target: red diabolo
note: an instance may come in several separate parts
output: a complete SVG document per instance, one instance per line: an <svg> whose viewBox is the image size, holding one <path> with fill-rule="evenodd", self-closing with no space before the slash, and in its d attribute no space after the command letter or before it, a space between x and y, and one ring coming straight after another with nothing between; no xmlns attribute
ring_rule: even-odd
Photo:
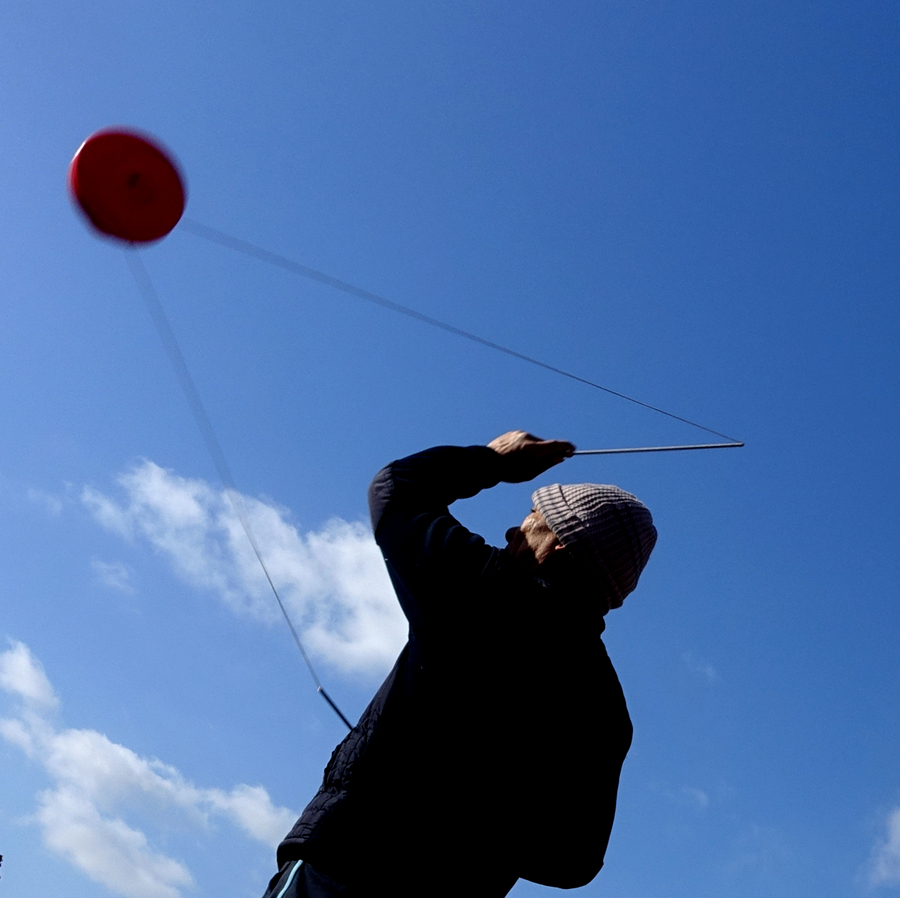
<svg viewBox="0 0 900 898"><path fill-rule="evenodd" d="M69 167L68 183L72 195L93 226L106 235L129 242L151 242L162 238L172 230L180 219L184 210L185 194L182 179L175 164L165 151L147 136L131 130L105 129L92 134L77 151Z"/></svg>

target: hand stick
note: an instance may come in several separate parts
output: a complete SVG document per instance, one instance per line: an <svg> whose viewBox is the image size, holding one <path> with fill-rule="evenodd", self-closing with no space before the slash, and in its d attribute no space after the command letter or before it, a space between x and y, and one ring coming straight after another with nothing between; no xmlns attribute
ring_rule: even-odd
<svg viewBox="0 0 900 898"><path fill-rule="evenodd" d="M666 446L604 449L576 450L573 455L598 455L655 452L707 449L737 448L745 446L743 442L730 442L728 443Z"/></svg>

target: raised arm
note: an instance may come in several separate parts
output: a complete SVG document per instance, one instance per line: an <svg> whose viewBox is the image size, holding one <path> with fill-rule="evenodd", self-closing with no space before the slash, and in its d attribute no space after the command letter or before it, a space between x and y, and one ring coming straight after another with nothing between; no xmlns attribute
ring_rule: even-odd
<svg viewBox="0 0 900 898"><path fill-rule="evenodd" d="M369 505L373 530L377 534L381 521L388 509L399 509L406 513L446 508L458 499L470 497L501 482L517 483L530 480L572 455L575 449L573 443L556 440L543 440L517 429L497 437L486 446L455 447L449 446L436 447L394 462L378 472L369 489Z"/></svg>
<svg viewBox="0 0 900 898"><path fill-rule="evenodd" d="M458 499L470 497L502 481L517 482L531 479L569 456L575 447L563 441L542 441L522 431L513 431L496 438L489 446L437 447L393 462L377 474L369 489L369 503L375 537L383 553L400 602L414 632L421 636L433 625L444 626L453 620L462 620L480 607L480 587L513 566L509 554L486 544L482 537L470 532L451 515L448 506Z"/></svg>

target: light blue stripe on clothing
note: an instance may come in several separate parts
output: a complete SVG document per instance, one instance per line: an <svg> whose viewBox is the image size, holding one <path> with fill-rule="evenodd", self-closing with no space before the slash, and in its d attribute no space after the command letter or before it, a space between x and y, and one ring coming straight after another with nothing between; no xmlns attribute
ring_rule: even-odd
<svg viewBox="0 0 900 898"><path fill-rule="evenodd" d="M303 862L302 860L296 860L294 865L283 887L275 898L283 898L300 868Z"/></svg>

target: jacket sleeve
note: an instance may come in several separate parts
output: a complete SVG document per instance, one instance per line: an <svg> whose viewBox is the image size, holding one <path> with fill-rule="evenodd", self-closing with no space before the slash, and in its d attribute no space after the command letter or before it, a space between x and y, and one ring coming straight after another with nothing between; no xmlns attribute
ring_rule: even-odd
<svg viewBox="0 0 900 898"><path fill-rule="evenodd" d="M485 446L445 447L431 449L394 462L378 472L369 489L369 507L376 540L382 551L399 600L415 635L422 636L426 631L464 619L485 599L485 586L512 568L507 554L486 544L481 537L470 532L450 514L449 506L454 500L470 497L500 482L501 456Z"/></svg>

